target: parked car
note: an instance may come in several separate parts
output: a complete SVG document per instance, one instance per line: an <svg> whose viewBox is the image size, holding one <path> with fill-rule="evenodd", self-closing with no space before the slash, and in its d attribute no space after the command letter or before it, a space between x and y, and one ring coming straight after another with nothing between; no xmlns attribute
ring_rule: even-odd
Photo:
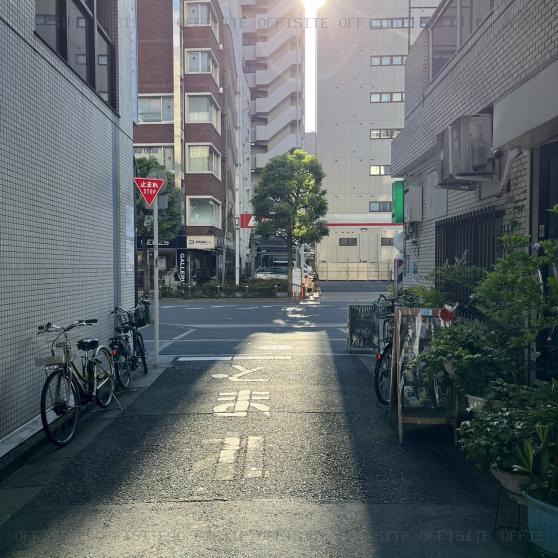
<svg viewBox="0 0 558 558"><path fill-rule="evenodd" d="M275 266L271 267L260 268L256 270L255 277L257 279L264 279L268 280L272 279L283 280L287 280L288 276L288 271L287 267Z"/></svg>

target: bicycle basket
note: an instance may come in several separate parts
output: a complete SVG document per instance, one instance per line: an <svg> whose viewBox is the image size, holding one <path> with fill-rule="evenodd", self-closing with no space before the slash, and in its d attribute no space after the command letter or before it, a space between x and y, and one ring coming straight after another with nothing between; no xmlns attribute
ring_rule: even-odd
<svg viewBox="0 0 558 558"><path fill-rule="evenodd" d="M77 358L77 354L73 351L71 351L67 359L64 350L64 339L60 338L53 346L52 344L57 335L56 331L51 333L44 333L40 335L36 335L34 341L34 361L36 366L42 367L46 367L59 365L63 365Z"/></svg>
<svg viewBox="0 0 558 558"><path fill-rule="evenodd" d="M145 310L143 304L140 304L135 310L133 314L133 318L136 326L141 328L147 325L147 322Z"/></svg>
<svg viewBox="0 0 558 558"><path fill-rule="evenodd" d="M386 319L393 317L393 307L391 303L387 301L381 300L382 301L377 301L373 303L374 309L374 313L377 319L381 320Z"/></svg>

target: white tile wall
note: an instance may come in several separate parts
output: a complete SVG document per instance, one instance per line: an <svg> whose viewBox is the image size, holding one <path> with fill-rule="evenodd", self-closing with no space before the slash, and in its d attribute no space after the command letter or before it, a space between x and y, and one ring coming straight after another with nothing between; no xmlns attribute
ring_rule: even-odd
<svg viewBox="0 0 558 558"><path fill-rule="evenodd" d="M0 4L0 271L0 439L38 415L43 374L33 363L33 341L37 325L48 321L64 324L80 318L98 318L99 325L78 332L83 335L99 337L104 343L112 332L109 314L118 292L123 305L133 305L133 272L127 272L125 264L125 209L133 203L132 160L132 113L130 55L130 0L115 0L114 21L118 23L118 50L119 114L115 113L34 34L34 1L3 0Z"/></svg>

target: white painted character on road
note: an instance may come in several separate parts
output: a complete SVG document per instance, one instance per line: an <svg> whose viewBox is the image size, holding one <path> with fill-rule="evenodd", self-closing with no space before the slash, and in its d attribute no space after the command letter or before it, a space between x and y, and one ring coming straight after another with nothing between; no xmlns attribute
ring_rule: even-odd
<svg viewBox="0 0 558 558"><path fill-rule="evenodd" d="M270 400L269 392L257 392L249 390L241 390L237 392L220 392L218 400L227 402L214 407L213 411L216 416L229 417L246 417L251 408L261 411L266 416L270 416L270 407L255 401Z"/></svg>

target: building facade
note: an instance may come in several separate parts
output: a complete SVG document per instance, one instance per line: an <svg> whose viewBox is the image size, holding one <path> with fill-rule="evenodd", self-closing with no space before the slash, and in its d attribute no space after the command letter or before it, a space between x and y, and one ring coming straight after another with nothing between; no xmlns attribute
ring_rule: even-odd
<svg viewBox="0 0 558 558"><path fill-rule="evenodd" d="M395 254L394 237L402 225L392 223L392 188L391 143L399 134L403 126L405 99L405 62L409 48L433 12L427 3L414 0L356 0L349 3L338 0L329 0L319 11L317 35L317 108L315 149L326 173L324 183L328 196L328 214L329 236L318 245L317 264L321 280L370 280L391 278Z"/></svg>
<svg viewBox="0 0 558 558"><path fill-rule="evenodd" d="M152 1L139 0L139 124L134 135L136 156L156 155L163 164L175 172L175 183L182 191L188 260L187 282L191 283L234 276L236 243L235 236L238 209L236 205L237 190L249 164L244 154L246 146L241 136L241 122L249 117L241 110L242 94L246 94L239 54L240 43L224 14L232 10L231 4L215 1L167 0Z"/></svg>
<svg viewBox="0 0 558 558"><path fill-rule="evenodd" d="M406 233L405 284L430 283L429 275L435 267L461 259L471 265L490 267L498 256L500 235L506 232L529 234L533 240L558 238L558 219L546 210L558 202L558 102L554 91L558 85L558 10L554 0L493 0L489 2L451 0L442 2L412 48L407 59L405 128L393 143L392 170L405 178L405 229Z"/></svg>
<svg viewBox="0 0 558 558"><path fill-rule="evenodd" d="M270 159L294 149L303 147L304 129L304 23L304 3L300 0L287 0L271 3L266 0L240 0L242 10L239 24L242 30L244 68L250 90L252 191L260 180L261 172ZM276 240L269 241L252 238L250 253L252 257L250 272L257 266L286 260L286 248L278 248ZM247 204L247 214L251 214L251 204Z"/></svg>
<svg viewBox="0 0 558 558"><path fill-rule="evenodd" d="M92 3L79 0L50 1L38 0L26 2L0 2L0 58L2 114L0 121L0 179L3 185L3 202L0 208L0 287L4 295L1 316L2 337L0 375L0 454L41 428L38 405L45 373L34 362L37 326L48 322L65 325L79 319L98 318L97 326L77 329L73 338L96 337L105 343L114 329L109 314L116 303L129 308L134 302L133 130L136 107L135 76L135 4L129 0L105 0L92 12Z"/></svg>

